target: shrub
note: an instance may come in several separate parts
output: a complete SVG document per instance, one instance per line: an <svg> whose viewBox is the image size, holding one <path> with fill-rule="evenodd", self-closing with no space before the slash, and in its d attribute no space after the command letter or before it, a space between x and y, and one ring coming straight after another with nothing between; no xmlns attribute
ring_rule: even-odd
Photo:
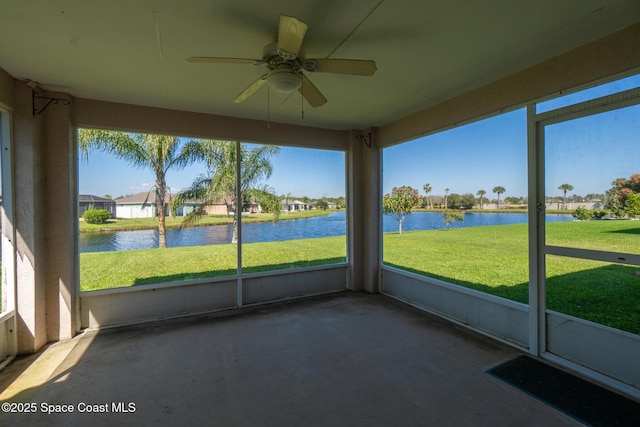
<svg viewBox="0 0 640 427"><path fill-rule="evenodd" d="M107 210L103 209L89 209L83 213L83 218L86 223L93 224L104 224L111 216Z"/></svg>
<svg viewBox="0 0 640 427"><path fill-rule="evenodd" d="M640 193L633 193L628 195L625 205L625 213L630 217L635 218L640 216Z"/></svg>
<svg viewBox="0 0 640 427"><path fill-rule="evenodd" d="M579 207L572 212L572 216L578 220L582 221L586 220L590 220L592 216L592 212L588 210L583 207Z"/></svg>
<svg viewBox="0 0 640 427"><path fill-rule="evenodd" d="M328 208L328 202L324 200L321 199L316 202L316 206L318 209L327 210Z"/></svg>
<svg viewBox="0 0 640 427"><path fill-rule="evenodd" d="M601 219L605 217L607 214L607 212L603 210L596 210L594 211L593 212L593 218L597 219Z"/></svg>

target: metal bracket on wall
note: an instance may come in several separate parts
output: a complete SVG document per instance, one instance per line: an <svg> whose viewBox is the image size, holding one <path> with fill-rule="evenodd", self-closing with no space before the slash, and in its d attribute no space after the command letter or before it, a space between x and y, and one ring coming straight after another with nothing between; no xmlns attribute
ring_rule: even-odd
<svg viewBox="0 0 640 427"><path fill-rule="evenodd" d="M35 91L32 91L32 100L33 116L39 115L43 112L52 104L57 104L61 103L64 105L69 105L69 100L65 99L47 97L38 95ZM49 101L41 109L36 108L36 99L41 99Z"/></svg>
<svg viewBox="0 0 640 427"><path fill-rule="evenodd" d="M369 148L371 148L372 140L371 132L366 135L361 134L359 135L355 135L356 139L365 143L365 145Z"/></svg>

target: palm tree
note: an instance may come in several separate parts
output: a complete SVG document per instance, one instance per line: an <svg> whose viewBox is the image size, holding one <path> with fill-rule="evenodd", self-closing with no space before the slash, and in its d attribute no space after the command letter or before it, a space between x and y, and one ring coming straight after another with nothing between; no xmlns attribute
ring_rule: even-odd
<svg viewBox="0 0 640 427"><path fill-rule="evenodd" d="M507 190L503 187L501 186L497 186L492 189L493 193L497 193L498 197L498 209L500 209L500 195L504 193Z"/></svg>
<svg viewBox="0 0 640 427"><path fill-rule="evenodd" d="M447 209L447 201L449 190L449 188L445 188L445 197L444 208Z"/></svg>
<svg viewBox="0 0 640 427"><path fill-rule="evenodd" d="M204 206L222 202L226 205L228 213L232 211L234 216L233 227L232 243L238 243L238 225L239 215L242 209L242 203L238 203L237 196L236 173L236 143L232 141L223 141L209 140L202 142L208 169L208 174L198 177L187 190L180 192L174 199L173 211L177 211L178 207L188 200L199 200L203 205L186 216L183 225L187 225L199 219L206 214ZM260 181L270 177L273 169L270 158L279 153L280 147L268 145L262 145L249 149L246 144L240 144L241 171L240 176L240 191L244 200L256 200L267 211L272 213L274 221L278 220L280 212L280 200L271 188L260 184Z"/></svg>
<svg viewBox="0 0 640 427"><path fill-rule="evenodd" d="M433 209L433 205L431 196L430 194L432 190L432 188L429 183L425 184L424 183L423 189L429 200L429 208L432 209Z"/></svg>
<svg viewBox="0 0 640 427"><path fill-rule="evenodd" d="M575 188L571 185L566 183L561 185L557 188L563 191L563 209L566 209L566 197L567 191L570 191L574 189Z"/></svg>
<svg viewBox="0 0 640 427"><path fill-rule="evenodd" d="M290 212L290 208L289 201L291 197L291 193L289 191L285 196L285 200L286 208L287 212Z"/></svg>
<svg viewBox="0 0 640 427"><path fill-rule="evenodd" d="M155 174L155 198L156 214L158 221L158 247L167 248L166 239L165 216L164 204L168 189L166 181L166 174L171 169L176 170L181 169L194 162L203 159L204 153L199 141L191 140L183 144L178 138L171 136L147 134L134 134L122 132L90 129L81 129L78 134L79 146L84 159L88 160L89 152L93 150L103 151L127 162L137 167L145 167L151 169Z"/></svg>
<svg viewBox="0 0 640 427"><path fill-rule="evenodd" d="M479 197L479 204L480 210L483 210L483 199L486 192L485 190L480 190L476 193Z"/></svg>

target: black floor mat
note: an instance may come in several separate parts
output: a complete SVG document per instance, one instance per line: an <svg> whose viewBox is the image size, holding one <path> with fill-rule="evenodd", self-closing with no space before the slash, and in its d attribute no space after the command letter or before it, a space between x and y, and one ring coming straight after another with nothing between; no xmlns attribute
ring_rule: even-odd
<svg viewBox="0 0 640 427"><path fill-rule="evenodd" d="M640 426L640 403L634 401L611 391L527 356L521 356L499 365L487 371L491 374L558 409L586 424L594 426Z"/></svg>

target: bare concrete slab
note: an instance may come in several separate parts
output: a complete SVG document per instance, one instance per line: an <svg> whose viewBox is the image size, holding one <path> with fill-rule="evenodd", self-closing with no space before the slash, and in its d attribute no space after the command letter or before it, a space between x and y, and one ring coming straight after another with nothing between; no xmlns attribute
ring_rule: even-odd
<svg viewBox="0 0 640 427"><path fill-rule="evenodd" d="M380 295L345 293L242 310L237 314L227 313L99 332L93 330L68 341L52 345L41 354L17 360L0 374L1 399L22 413L0 413L0 426L61 426L156 425L197 426L491 426L504 425L533 426L574 426L580 423L485 373L488 368L518 355L519 351ZM49 414L43 411L71 411Z"/></svg>

